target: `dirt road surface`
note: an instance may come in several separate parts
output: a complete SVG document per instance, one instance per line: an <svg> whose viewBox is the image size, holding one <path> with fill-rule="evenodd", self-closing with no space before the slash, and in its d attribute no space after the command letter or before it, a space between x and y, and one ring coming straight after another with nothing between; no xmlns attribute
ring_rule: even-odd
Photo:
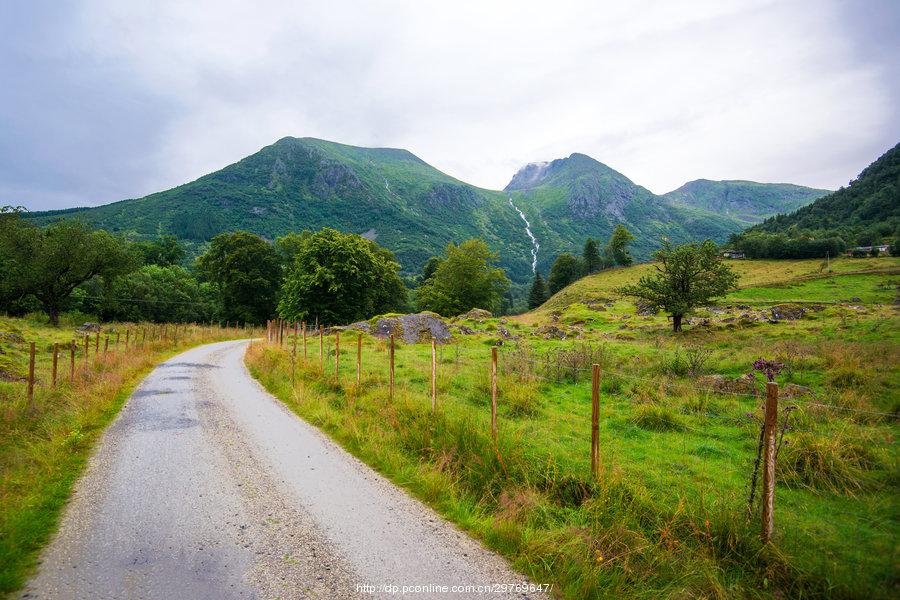
<svg viewBox="0 0 900 600"><path fill-rule="evenodd" d="M508 564L344 451L316 429L295 416L251 378L242 361L246 342L226 342L194 348L159 365L138 387L103 438L64 515L59 532L43 554L38 572L22 592L22 598L158 599L305 598L538 598L544 595L488 587L525 581ZM450 586L471 586L454 592Z"/></svg>

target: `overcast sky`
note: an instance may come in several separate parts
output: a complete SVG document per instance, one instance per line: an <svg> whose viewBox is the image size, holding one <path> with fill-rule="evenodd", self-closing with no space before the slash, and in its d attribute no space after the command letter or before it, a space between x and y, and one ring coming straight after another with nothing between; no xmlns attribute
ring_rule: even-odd
<svg viewBox="0 0 900 600"><path fill-rule="evenodd" d="M225 166L285 136L313 136L356 145L403 147L456 178L488 188L501 189L521 165L583 151L659 194L697 178L790 182L829 189L843 185L900 138L900 1L668 0L639 2L355 1L100 0L75 2L56 0L3 0L0 13L0 204L22 204L33 210L100 204L166 189Z"/></svg>

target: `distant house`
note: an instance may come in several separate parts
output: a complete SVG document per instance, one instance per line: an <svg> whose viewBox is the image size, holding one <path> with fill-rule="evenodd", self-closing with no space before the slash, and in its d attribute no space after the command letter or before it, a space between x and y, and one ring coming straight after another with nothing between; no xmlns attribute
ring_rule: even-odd
<svg viewBox="0 0 900 600"><path fill-rule="evenodd" d="M745 259L745 253L735 250L727 249L722 251L722 257L729 259Z"/></svg>
<svg viewBox="0 0 900 600"><path fill-rule="evenodd" d="M873 246L858 246L848 249L847 254L851 256L858 256L864 254L872 254ZM879 254L885 253L885 254L889 252L889 245L884 244L874 246L877 250Z"/></svg>

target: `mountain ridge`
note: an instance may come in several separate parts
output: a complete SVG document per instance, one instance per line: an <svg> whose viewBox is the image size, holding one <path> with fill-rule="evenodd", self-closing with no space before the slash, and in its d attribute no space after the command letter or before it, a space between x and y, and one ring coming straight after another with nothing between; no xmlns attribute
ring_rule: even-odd
<svg viewBox="0 0 900 600"><path fill-rule="evenodd" d="M140 237L169 233L198 246L220 232L244 228L269 239L291 231L329 226L369 236L395 252L406 273L417 272L430 255L440 253L447 243L481 236L501 257L501 263L515 282L524 283L532 276L532 243L511 200L527 215L540 242L539 269L545 272L560 251L579 251L586 237L606 238L617 223L624 223L642 238L634 245L637 258L647 258L664 236L676 242L705 237L721 241L743 228L739 221L692 206L674 206L603 163L579 152L543 164L526 184L502 191L482 189L443 173L408 150L397 148L364 148L308 137L299 138L287 136L232 164L171 189L96 207L74 208L30 214L28 218L45 223L61 217L75 217L117 233Z"/></svg>

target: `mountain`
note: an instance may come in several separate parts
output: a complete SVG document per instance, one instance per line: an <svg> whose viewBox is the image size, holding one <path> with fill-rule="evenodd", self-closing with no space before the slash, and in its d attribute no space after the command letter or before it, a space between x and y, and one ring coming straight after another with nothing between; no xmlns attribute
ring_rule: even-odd
<svg viewBox="0 0 900 600"><path fill-rule="evenodd" d="M647 259L665 236L675 243L706 238L722 241L745 227L745 221L732 215L655 195L618 172L583 154L523 167L503 192L478 188L444 174L404 149L362 148L311 138L286 137L231 165L173 189L97 207L33 213L27 217L43 224L55 219L76 217L101 228L135 237L155 236L161 233L174 234L199 252L209 239L220 232L244 229L271 239L288 232L329 226L363 235L394 251L405 273L416 273L430 256L441 252L448 243L481 236L501 256L501 264L515 283L526 283L532 276L532 252L538 248L537 265L545 274L560 251L580 252L585 239L590 236L605 241L617 223L624 223L637 238L632 251L637 259ZM700 195L712 204L714 192Z"/></svg>
<svg viewBox="0 0 900 600"><path fill-rule="evenodd" d="M847 187L843 187L790 214L773 217L751 228L747 232L783 233L792 234L805 231L818 237L839 236L851 244L858 243L867 244L880 237L900 235L900 144L897 144L866 168Z"/></svg>
<svg viewBox="0 0 900 600"><path fill-rule="evenodd" d="M829 193L829 190L810 188L792 184L776 183L763 183L735 180L715 181L700 179L685 184L679 188L662 196L672 205L699 208L731 217L749 226L760 222L769 217L798 209Z"/></svg>
<svg viewBox="0 0 900 600"><path fill-rule="evenodd" d="M329 226L363 235L394 251L405 272L417 271L429 257L442 251L448 242L482 236L503 258L503 265L514 279L525 282L530 276L530 241L525 235L522 222L504 194L471 186L440 172L406 150L382 148L361 148L316 139L286 137L250 156L220 170L173 189L98 207L34 213L31 218L44 222L61 217L77 217L110 231L148 236L167 232L189 242L200 243L223 231L245 229L271 239L288 232Z"/></svg>
<svg viewBox="0 0 900 600"><path fill-rule="evenodd" d="M617 223L622 223L637 237L632 247L636 258L647 258L665 237L676 243L707 238L722 240L743 228L742 223L733 218L690 206L676 206L633 182L622 174L584 154L574 153L567 158L526 165L512 179L505 189L513 201L529 218L533 232L540 241L542 251L538 263L541 270L546 272L559 251L579 253L586 237L598 238L604 243Z"/></svg>

